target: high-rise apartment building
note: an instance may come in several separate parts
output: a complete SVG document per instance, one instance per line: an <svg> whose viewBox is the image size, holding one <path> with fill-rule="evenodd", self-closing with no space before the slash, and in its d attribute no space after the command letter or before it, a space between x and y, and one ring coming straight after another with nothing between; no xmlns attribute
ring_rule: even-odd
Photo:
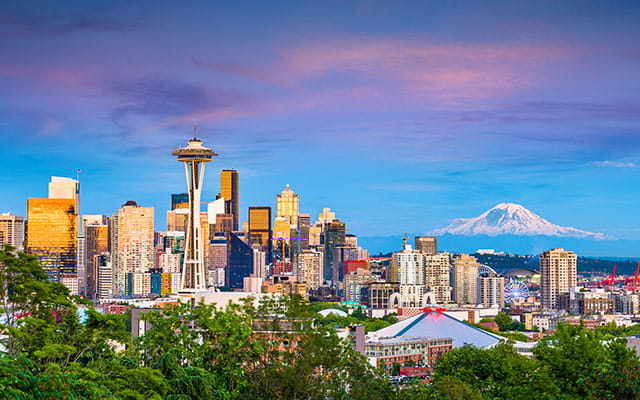
<svg viewBox="0 0 640 400"><path fill-rule="evenodd" d="M225 213L233 215L233 231L237 231L239 226L238 222L239 216L239 175L237 170L222 170L220 176L220 196L225 199Z"/></svg>
<svg viewBox="0 0 640 400"><path fill-rule="evenodd" d="M402 285L425 285L424 268L424 255L419 252L412 249L406 238L405 237L403 250L392 254L392 282L398 282Z"/></svg>
<svg viewBox="0 0 640 400"><path fill-rule="evenodd" d="M24 247L24 217L12 215L13 214L9 212L0 214L0 247L5 244L11 245L19 251L23 251Z"/></svg>
<svg viewBox="0 0 640 400"><path fill-rule="evenodd" d="M504 298L504 277L500 275L492 273L481 274L478 278L477 288L478 292L477 299L478 303L487 308L496 307L503 308L505 303Z"/></svg>
<svg viewBox="0 0 640 400"><path fill-rule="evenodd" d="M321 286L323 282L323 253L315 250L307 249L308 250L303 250L295 255L294 269L298 282L302 282L306 283L308 288L314 290Z"/></svg>
<svg viewBox="0 0 640 400"><path fill-rule="evenodd" d="M446 253L426 254L424 255L425 265L425 284L429 290L435 297L434 301L439 304L445 304L451 302L451 293L452 289L450 281L451 259L451 254L444 252Z"/></svg>
<svg viewBox="0 0 640 400"><path fill-rule="evenodd" d="M557 298L559 293L564 292L569 292L570 288L577 286L577 255L573 252L564 250L561 247L540 253L540 268L541 280L540 284L541 294L541 305L543 309L552 309L557 308Z"/></svg>
<svg viewBox="0 0 640 400"><path fill-rule="evenodd" d="M277 195L276 204L277 204L276 213L276 217L280 217L285 218L287 222L291 225L296 225L299 212L299 195L294 192L287 183L285 188Z"/></svg>
<svg viewBox="0 0 640 400"><path fill-rule="evenodd" d="M415 236L415 249L421 253L429 255L437 253L437 237L433 236Z"/></svg>
<svg viewBox="0 0 640 400"><path fill-rule="evenodd" d="M344 291L346 300L349 301L362 302L362 293L363 289L368 288L368 284L374 282L378 281L379 276L372 273L365 269L358 268L354 271L344 276Z"/></svg>
<svg viewBox="0 0 640 400"><path fill-rule="evenodd" d="M128 273L138 273L145 272L154 267L155 256L154 241L154 207L142 207L132 200L126 202L110 220L112 228L111 253L114 278L113 283L114 295L126 295L125 280Z"/></svg>
<svg viewBox="0 0 640 400"><path fill-rule="evenodd" d="M479 263L476 258L468 254L459 254L454 257L452 263L451 276L451 280L453 292L453 301L459 304L477 304L477 283Z"/></svg>
<svg viewBox="0 0 640 400"><path fill-rule="evenodd" d="M60 282L62 274L76 274L76 261L78 222L77 204L74 198L67 199L53 198L42 199L30 198L27 203L27 225L25 245L25 251L29 254L36 256L39 262L51 280Z"/></svg>
<svg viewBox="0 0 640 400"><path fill-rule="evenodd" d="M248 216L248 222L249 244L252 245L257 244L265 254L267 264L271 262L272 245L271 214L271 207L265 206L259 207L249 207Z"/></svg>

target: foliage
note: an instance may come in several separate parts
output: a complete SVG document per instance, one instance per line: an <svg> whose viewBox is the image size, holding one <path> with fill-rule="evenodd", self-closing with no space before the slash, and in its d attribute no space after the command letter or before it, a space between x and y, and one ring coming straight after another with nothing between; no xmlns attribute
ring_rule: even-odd
<svg viewBox="0 0 640 400"><path fill-rule="evenodd" d="M485 398L516 399L531 399L531 393L535 392L538 399L554 399L559 394L558 389L549 378L546 369L536 361L520 355L509 344L500 344L492 348L484 350L467 345L457 349L440 357L434 371L434 384L438 387L445 387L446 379L453 377L468 387L469 391L460 387L460 393L468 393L461 397L455 397L450 394L451 398L474 398L475 393L481 393Z"/></svg>
<svg viewBox="0 0 640 400"><path fill-rule="evenodd" d="M499 328L500 331L506 331L511 329L512 323L513 321L511 317L507 314L503 312L499 312L494 319Z"/></svg>

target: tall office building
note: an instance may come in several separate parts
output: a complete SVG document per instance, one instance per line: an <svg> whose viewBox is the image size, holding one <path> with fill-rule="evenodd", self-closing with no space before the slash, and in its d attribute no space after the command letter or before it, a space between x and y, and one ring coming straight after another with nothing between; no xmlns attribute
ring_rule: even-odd
<svg viewBox="0 0 640 400"><path fill-rule="evenodd" d="M476 258L468 254L459 254L454 257L452 262L451 279L453 294L453 301L459 304L468 304L477 305L477 283L479 263Z"/></svg>
<svg viewBox="0 0 640 400"><path fill-rule="evenodd" d="M290 225L296 225L299 212L299 195L294 192L287 183L285 188L277 195L277 199L276 217L281 217L285 218Z"/></svg>
<svg viewBox="0 0 640 400"><path fill-rule="evenodd" d="M577 255L573 252L564 250L561 247L540 253L540 268L541 280L540 284L541 294L541 305L543 309L552 309L557 308L557 298L559 293L564 292L569 292L570 288L577 286Z"/></svg>
<svg viewBox="0 0 640 400"><path fill-rule="evenodd" d="M106 215L104 219L104 224L89 224L85 218L86 256L86 288L85 292L87 297L94 299L98 297L98 282L100 262L98 257L107 253L109 239Z"/></svg>
<svg viewBox="0 0 640 400"><path fill-rule="evenodd" d="M425 285L424 270L424 255L419 252L412 249L406 237L404 243L403 250L392 254L392 279L394 282L398 282L402 285Z"/></svg>
<svg viewBox="0 0 640 400"><path fill-rule="evenodd" d="M154 207L142 207L132 200L126 202L110 220L111 228L111 251L113 274L113 295L126 295L125 280L128 273L136 273L145 272L154 267L155 256L154 241Z"/></svg>
<svg viewBox="0 0 640 400"><path fill-rule="evenodd" d="M451 302L451 294L452 288L450 282L451 256L450 253L440 253L424 255L425 265L425 283L429 292L433 293L435 302L439 304L445 304Z"/></svg>
<svg viewBox="0 0 640 400"><path fill-rule="evenodd" d="M297 221L298 231L299 243L298 250L304 250L309 249L310 237L310 214L303 213L298 215L298 223Z"/></svg>
<svg viewBox="0 0 640 400"><path fill-rule="evenodd" d="M178 208L188 208L189 201L189 197L188 193L180 193L178 194L171 194L171 210L174 210Z"/></svg>
<svg viewBox="0 0 640 400"><path fill-rule="evenodd" d="M225 214L233 214L233 231L237 231L239 227L238 218L239 220L239 175L237 170L222 170L220 174L220 196L225 199Z"/></svg>
<svg viewBox="0 0 640 400"><path fill-rule="evenodd" d="M433 236L415 236L415 249L420 252L424 254L428 254L429 255L437 253L437 237Z"/></svg>
<svg viewBox="0 0 640 400"><path fill-rule="evenodd" d="M225 281L227 286L233 289L242 289L244 284L244 278L249 277L254 271L253 263L254 259L253 249L238 235L232 232L227 232L228 260L225 271Z"/></svg>
<svg viewBox="0 0 640 400"><path fill-rule="evenodd" d="M486 273L488 274L483 274L477 278L478 282L477 287L478 291L477 298L478 303L487 308L498 306L500 308L504 307L504 277L500 275L492 273Z"/></svg>
<svg viewBox="0 0 640 400"><path fill-rule="evenodd" d="M251 245L258 244L265 255L267 264L271 262L272 245L271 214L271 207L265 206L259 207L249 207L248 216L248 222L249 244Z"/></svg>
<svg viewBox="0 0 640 400"><path fill-rule="evenodd" d="M24 217L12 215L13 214L9 212L0 214L0 247L5 244L11 245L19 251L23 251L24 247Z"/></svg>
<svg viewBox="0 0 640 400"><path fill-rule="evenodd" d="M307 249L308 250L303 250L296 254L295 258L294 269L296 273L297 281L306 283L308 288L314 290L321 286L323 282L323 253L315 250Z"/></svg>
<svg viewBox="0 0 640 400"><path fill-rule="evenodd" d="M345 245L345 240L346 228L345 223L335 219L333 221L325 223L322 239L325 251L325 268L323 274L324 280L334 280L338 275L338 273L341 269L343 260L338 257L339 253L334 250Z"/></svg>
<svg viewBox="0 0 640 400"><path fill-rule="evenodd" d="M78 212L76 198L53 198L41 199L29 198L27 204L27 225L25 245L26 252L37 257L40 264L51 280L60 282L63 274L76 274L76 260L78 225Z"/></svg>

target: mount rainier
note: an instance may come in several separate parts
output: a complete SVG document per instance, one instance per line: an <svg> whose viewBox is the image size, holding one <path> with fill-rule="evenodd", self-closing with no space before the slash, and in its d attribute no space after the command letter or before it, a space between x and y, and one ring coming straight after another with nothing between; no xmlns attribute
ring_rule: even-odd
<svg viewBox="0 0 640 400"><path fill-rule="evenodd" d="M601 233L589 232L570 227L564 227L553 224L522 206L514 203L501 203L475 218L462 218L454 220L450 225L435 231L434 235L444 235L444 234L469 236L482 235L492 236L505 235L528 236L549 236L594 239L611 239Z"/></svg>

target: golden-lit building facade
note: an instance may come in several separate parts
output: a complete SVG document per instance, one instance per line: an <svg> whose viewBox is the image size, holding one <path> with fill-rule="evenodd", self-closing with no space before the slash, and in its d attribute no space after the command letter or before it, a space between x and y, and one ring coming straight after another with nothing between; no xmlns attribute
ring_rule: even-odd
<svg viewBox="0 0 640 400"><path fill-rule="evenodd" d="M25 249L27 253L36 256L40 264L50 278L55 281L60 281L62 274L76 274L76 262L78 219L76 199L61 199L57 198L49 199L38 199L32 198L27 200L27 231L25 243Z"/></svg>
<svg viewBox="0 0 640 400"><path fill-rule="evenodd" d="M138 273L145 272L154 267L155 254L154 241L154 207L142 207L133 201L127 201L119 210L117 214L111 219L112 232L111 251L114 279L113 283L114 295L125 295L125 278L127 273Z"/></svg>
<svg viewBox="0 0 640 400"><path fill-rule="evenodd" d="M479 263L476 258L468 254L459 254L452 258L451 280L452 286L452 300L459 304L468 304L477 305L477 283Z"/></svg>
<svg viewBox="0 0 640 400"><path fill-rule="evenodd" d="M297 224L297 220L299 212L299 195L294 192L287 183L285 188L277 195L276 204L277 204L276 213L276 217L278 218L282 217L286 219L289 224L293 225Z"/></svg>
<svg viewBox="0 0 640 400"><path fill-rule="evenodd" d="M261 245L261 250L265 252L266 256L266 262L269 263L272 248L271 243L272 232L271 227L271 207L265 206L257 206L255 207L249 207L248 223L249 231L249 240L250 245L257 244Z"/></svg>
<svg viewBox="0 0 640 400"><path fill-rule="evenodd" d="M238 222L239 214L239 175L237 170L222 170L220 176L220 196L225 199L225 213L233 215L233 231L237 231L239 226Z"/></svg>
<svg viewBox="0 0 640 400"><path fill-rule="evenodd" d="M108 252L109 236L107 225L85 225L86 248L87 256L86 262L87 266L86 275L87 273L86 283L87 287L86 291L88 298L97 298L98 282L100 262L98 256L102 255Z"/></svg>

